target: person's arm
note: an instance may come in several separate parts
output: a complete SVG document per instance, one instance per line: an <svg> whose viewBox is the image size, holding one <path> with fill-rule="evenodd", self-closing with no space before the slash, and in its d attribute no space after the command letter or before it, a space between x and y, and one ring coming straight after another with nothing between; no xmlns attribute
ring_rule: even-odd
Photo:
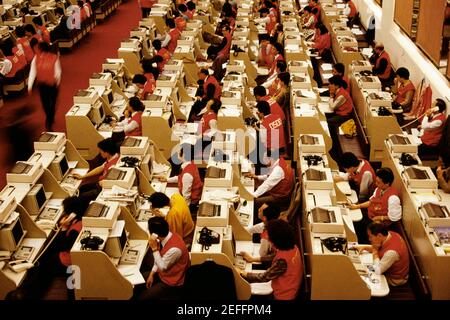
<svg viewBox="0 0 450 320"><path fill-rule="evenodd" d="M175 247L170 249L162 256L161 255L159 251L154 251L153 253L154 261L154 265L152 269L153 272L157 272L158 270L163 272L169 270L174 264L178 262L181 257L182 253L180 249Z"/></svg>
<svg viewBox="0 0 450 320"><path fill-rule="evenodd" d="M405 106L410 105L412 101L414 96L414 90L410 90L406 92L404 101L400 103L400 105Z"/></svg>
<svg viewBox="0 0 450 320"><path fill-rule="evenodd" d="M358 209L367 208L370 206L370 201L368 201L361 203L357 204L353 204L349 203L348 206L349 209L354 210Z"/></svg>
<svg viewBox="0 0 450 320"><path fill-rule="evenodd" d="M28 91L31 92L32 90L33 85L36 77L36 56L35 56L32 61L30 67L28 82Z"/></svg>
<svg viewBox="0 0 450 320"><path fill-rule="evenodd" d="M279 259L275 261L274 260L271 266L265 272L261 273L247 273L244 271L240 274L249 282L267 282L271 280L275 279L279 277L285 273L287 269L287 264L285 259Z"/></svg>
<svg viewBox="0 0 450 320"><path fill-rule="evenodd" d="M139 128L139 124L134 120L133 120L129 122L128 123L128 119L125 119L125 120L121 122L122 126L123 129L125 133L127 133L131 132L136 129Z"/></svg>
<svg viewBox="0 0 450 320"><path fill-rule="evenodd" d="M373 182L372 174L368 171L367 171L363 174L359 188L359 195L362 196L367 196L369 192L369 189Z"/></svg>
<svg viewBox="0 0 450 320"><path fill-rule="evenodd" d="M164 38L164 40L162 40L161 47L166 47L169 43L171 39L171 36L167 33Z"/></svg>
<svg viewBox="0 0 450 320"><path fill-rule="evenodd" d="M349 174L344 172L340 172L340 170L333 178L334 182L344 181L348 181L349 179Z"/></svg>
<svg viewBox="0 0 450 320"><path fill-rule="evenodd" d="M433 129L438 128L442 125L442 121L438 119L430 121L429 121L427 116L426 115L423 119L421 126L422 129Z"/></svg>
<svg viewBox="0 0 450 320"><path fill-rule="evenodd" d="M336 99L330 99L329 105L332 110L336 110L340 107L346 102L346 98L345 97L341 95Z"/></svg>
<svg viewBox="0 0 450 320"><path fill-rule="evenodd" d="M191 200L191 194L193 182L193 176L190 174L187 173L183 175L182 182L183 187L182 190L182 194L188 204Z"/></svg>
<svg viewBox="0 0 450 320"><path fill-rule="evenodd" d="M4 76L5 76L11 71L12 67L12 62L8 59L4 59L3 61L3 65L0 71L0 73Z"/></svg>
<svg viewBox="0 0 450 320"><path fill-rule="evenodd" d="M261 184L253 194L255 198L259 197L277 185L284 177L284 172L282 168L278 166L274 168L274 169L267 179Z"/></svg>
<svg viewBox="0 0 450 320"><path fill-rule="evenodd" d="M174 176L167 179L167 183L177 183L178 181L178 175L176 176Z"/></svg>
<svg viewBox="0 0 450 320"><path fill-rule="evenodd" d="M386 272L394 263L400 259L400 258L397 252L393 250L388 250L379 261L374 263L374 266L375 274L380 275Z"/></svg>
<svg viewBox="0 0 450 320"><path fill-rule="evenodd" d="M258 223L250 227L246 228L249 233L254 234L252 233L257 233L259 234L263 232L265 227L263 222L259 223Z"/></svg>
<svg viewBox="0 0 450 320"><path fill-rule="evenodd" d="M217 120L213 119L209 121L209 124L210 130L209 130L206 132L205 132L204 136L206 136L210 138L218 131L217 122Z"/></svg>
<svg viewBox="0 0 450 320"><path fill-rule="evenodd" d="M395 195L389 197L388 202L388 219L394 222L397 221L401 220L402 215L402 211L401 202L399 197Z"/></svg>
<svg viewBox="0 0 450 320"><path fill-rule="evenodd" d="M68 236L60 237L61 241L59 244L59 250L62 251L70 251L73 246L79 234L77 231L73 230L71 230Z"/></svg>
<svg viewBox="0 0 450 320"><path fill-rule="evenodd" d="M101 174L103 173L104 165L105 164L103 164L99 166L90 171L89 172L82 176L77 174L74 174L73 176L80 179L84 179Z"/></svg>
<svg viewBox="0 0 450 320"><path fill-rule="evenodd" d="M270 88L277 77L278 75L277 73L273 73L262 85L263 86L267 89L269 89Z"/></svg>

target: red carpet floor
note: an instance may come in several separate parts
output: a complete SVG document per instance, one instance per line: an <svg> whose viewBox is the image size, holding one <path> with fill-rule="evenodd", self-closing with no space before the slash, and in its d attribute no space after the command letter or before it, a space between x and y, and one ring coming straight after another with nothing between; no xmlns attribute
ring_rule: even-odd
<svg viewBox="0 0 450 320"><path fill-rule="evenodd" d="M123 3L104 21L100 23L86 36L73 47L71 51L61 53L62 76L57 106L55 122L53 131L65 131L65 115L73 103L73 95L80 89L87 88L92 73L101 71L101 64L108 58L115 58L121 41L127 38L131 29L137 26L140 18L140 12L137 0L128 0ZM45 128L45 115L41 105L38 90L34 89L32 95L24 94L15 98L7 97L0 111L0 189L6 184L6 174L18 156L14 150L18 147L26 149L26 145L33 142ZM13 123L20 123L13 126L15 129L12 134L10 129Z"/></svg>

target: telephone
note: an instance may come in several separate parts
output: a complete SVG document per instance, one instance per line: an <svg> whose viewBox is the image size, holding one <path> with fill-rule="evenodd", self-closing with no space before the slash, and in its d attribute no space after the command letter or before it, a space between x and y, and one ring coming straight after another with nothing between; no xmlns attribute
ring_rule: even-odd
<svg viewBox="0 0 450 320"><path fill-rule="evenodd" d="M383 106L380 106L377 112L378 116L389 116L393 114L385 107Z"/></svg>
<svg viewBox="0 0 450 320"><path fill-rule="evenodd" d="M10 261L8 264L9 268L15 272L19 273L20 272L27 270L35 266L34 265L34 264L26 260L16 260L14 261Z"/></svg>
<svg viewBox="0 0 450 320"><path fill-rule="evenodd" d="M306 155L308 156L304 156L304 158L307 162L307 165L310 166L315 166L319 164L324 159L320 156L316 155Z"/></svg>

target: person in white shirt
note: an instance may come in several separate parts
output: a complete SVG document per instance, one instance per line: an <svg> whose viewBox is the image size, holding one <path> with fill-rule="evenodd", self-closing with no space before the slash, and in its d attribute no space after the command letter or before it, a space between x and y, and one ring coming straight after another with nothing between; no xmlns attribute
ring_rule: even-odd
<svg viewBox="0 0 450 320"><path fill-rule="evenodd" d="M418 127L419 130L421 130L422 134L420 138L422 143L419 145L418 150L419 157L430 155L437 155L439 152L439 148L440 140L443 134L444 130L444 126L447 118L445 114L446 108L446 104L444 100L438 98L434 103L433 107L428 110L425 114L420 125Z"/></svg>
<svg viewBox="0 0 450 320"><path fill-rule="evenodd" d="M142 126L141 117L143 110L144 112L145 107L142 102L138 97L131 97L128 102L128 106L124 113L125 117L123 120L113 125L115 129L122 129L126 136L142 136Z"/></svg>

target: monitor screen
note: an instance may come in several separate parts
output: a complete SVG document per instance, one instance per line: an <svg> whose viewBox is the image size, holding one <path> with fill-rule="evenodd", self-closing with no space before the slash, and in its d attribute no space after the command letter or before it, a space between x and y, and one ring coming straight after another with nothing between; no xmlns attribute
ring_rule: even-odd
<svg viewBox="0 0 450 320"><path fill-rule="evenodd" d="M14 239L15 245L17 247L19 245L23 238L25 234L21 223L20 218L18 218L17 221L13 227L11 231Z"/></svg>
<svg viewBox="0 0 450 320"><path fill-rule="evenodd" d="M111 90L108 94L108 103L110 104L112 103L114 99L113 93Z"/></svg>
<svg viewBox="0 0 450 320"><path fill-rule="evenodd" d="M104 115L103 107L101 105L98 109L99 113L101 119L103 119Z"/></svg>
<svg viewBox="0 0 450 320"><path fill-rule="evenodd" d="M62 177L64 177L69 169L67 159L65 155L61 158L61 160L59 164L61 172Z"/></svg>
<svg viewBox="0 0 450 320"><path fill-rule="evenodd" d="M36 199L39 210L45 205L46 199L45 191L42 185L37 192L36 195Z"/></svg>
<svg viewBox="0 0 450 320"><path fill-rule="evenodd" d="M123 251L125 248L127 244L128 239L126 230L124 229L126 228L124 228L121 235L119 240L120 244L120 251Z"/></svg>

